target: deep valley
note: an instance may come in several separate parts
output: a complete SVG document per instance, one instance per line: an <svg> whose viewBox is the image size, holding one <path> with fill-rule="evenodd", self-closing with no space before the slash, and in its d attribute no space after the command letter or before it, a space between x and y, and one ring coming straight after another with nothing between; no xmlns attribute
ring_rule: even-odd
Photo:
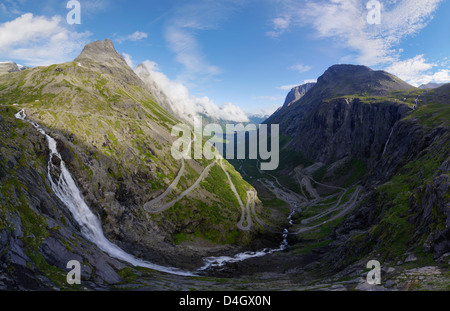
<svg viewBox="0 0 450 311"><path fill-rule="evenodd" d="M109 39L88 44L74 61L50 66L19 69L12 65L0 74L0 290L450 290L450 84L424 89L413 87L392 74L357 65L333 65L317 81L296 87L288 94L285 104L263 123L280 125L280 166L274 171L260 170L261 159L228 160L218 154L213 160L184 157L176 161L170 153L176 138L170 132L186 116L178 115L149 72L132 71ZM66 283L67 264L71 259L81 262L81 286ZM381 262L381 285L368 285L366 279L370 259ZM187 153L194 150L190 143Z"/></svg>

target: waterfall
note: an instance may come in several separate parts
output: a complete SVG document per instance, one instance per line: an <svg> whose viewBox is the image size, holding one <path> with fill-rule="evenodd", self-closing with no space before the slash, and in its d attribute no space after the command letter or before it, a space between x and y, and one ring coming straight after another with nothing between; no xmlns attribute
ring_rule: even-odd
<svg viewBox="0 0 450 311"><path fill-rule="evenodd" d="M59 199L65 204L72 214L74 218L81 227L81 231L84 236L100 248L104 252L115 258L129 263L135 266L143 267L172 274L186 276L192 276L196 274L171 267L162 266L155 264L136 258L109 241L104 235L100 221L91 211L82 197L81 193L66 166L61 156L57 150L57 142L43 130L39 125L32 121L27 120L25 112L26 111L22 110L14 116L29 123L37 130L46 137L50 151L50 158L48 164L48 178L50 181L52 189ZM51 175L52 170L56 170L60 172L59 180L55 181ZM52 161L53 158L56 158L60 161ZM59 162L58 166L52 163Z"/></svg>
<svg viewBox="0 0 450 311"><path fill-rule="evenodd" d="M392 128L392 129L384 147L384 149L381 157L383 157L387 149L388 145L389 144L394 131L395 125Z"/></svg>

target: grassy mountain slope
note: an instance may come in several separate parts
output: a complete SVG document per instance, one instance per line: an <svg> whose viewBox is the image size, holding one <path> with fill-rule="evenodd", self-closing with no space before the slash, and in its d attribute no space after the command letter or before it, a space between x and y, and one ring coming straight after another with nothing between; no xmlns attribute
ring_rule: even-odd
<svg viewBox="0 0 450 311"><path fill-rule="evenodd" d="M226 184L226 176L216 163L200 185L173 207L159 214L148 214L142 206L161 194L175 178L181 168L181 162L173 159L170 150L176 138L171 136L172 126L180 122L157 104L151 93L115 50L111 41L89 44L75 61L46 67L40 67L10 74L0 77L0 103L7 106L16 104L25 109L29 118L44 126L58 142L58 148L70 170L75 176L91 209L101 218L106 235L126 250L134 254L160 263L187 266L198 264L201 256L215 245L231 244L239 247L250 243L258 229L256 225L250 232L239 231L236 226L242 213L237 200ZM164 199L169 202L191 186L212 161L204 160L186 160L186 169L176 189ZM247 200L246 191L252 189L228 164L226 169L236 176L236 186L243 202ZM208 241L211 247L196 252L182 246L182 241ZM215 184L223 187L211 187Z"/></svg>

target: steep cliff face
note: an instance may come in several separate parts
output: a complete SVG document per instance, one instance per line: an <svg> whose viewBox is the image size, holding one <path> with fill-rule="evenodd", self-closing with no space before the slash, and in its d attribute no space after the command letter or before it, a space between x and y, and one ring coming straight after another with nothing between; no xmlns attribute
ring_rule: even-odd
<svg viewBox="0 0 450 311"><path fill-rule="evenodd" d="M388 73L373 71L365 67L343 65L331 67L318 81L317 85L298 101L287 108L276 113L269 119L267 123L279 123L282 133L291 139L284 147L282 153L286 154L295 152L308 160L324 169L320 176L334 176L327 171L350 157L365 164L365 173L356 180L351 180L364 186L364 200L336 226L331 237L334 241L327 256L332 266L341 269L361 258L368 256L385 260L404 261L412 252L422 260L441 260L449 250L450 210L448 181L449 177L450 105L450 85L427 91L414 88ZM292 167L302 168L308 161L291 159ZM328 182L336 185L342 182L328 178ZM279 173L290 174L291 169Z"/></svg>
<svg viewBox="0 0 450 311"><path fill-rule="evenodd" d="M370 165L374 165L382 153L394 125L412 109L406 105L399 103L383 102L367 103L357 98L341 98L319 103L317 108L299 124L294 137L290 143L289 148L303 152L305 156L318 162L331 163L348 156L363 160Z"/></svg>
<svg viewBox="0 0 450 311"><path fill-rule="evenodd" d="M285 100L285 102L282 108L283 109L285 109L295 102L299 100L310 90L314 87L316 83L306 83L293 88L288 94Z"/></svg>
<svg viewBox="0 0 450 311"><path fill-rule="evenodd" d="M369 195L365 203L337 229L337 235L361 230L363 233L351 235L350 243L344 243L341 250L353 254L366 254L374 251L383 252L389 258L406 259L405 253L413 253L425 257L431 253L434 260L439 260L450 251L450 197L449 192L450 162L450 125L448 116L450 112L450 84L422 95L417 109L394 125L391 136L379 161L373 168L366 184ZM341 261L338 254L335 258L337 262Z"/></svg>
<svg viewBox="0 0 450 311"><path fill-rule="evenodd" d="M342 268L354 260L365 256L382 257L384 261L403 262L411 253L421 261L431 265L435 261L445 261L450 249L450 191L449 187L450 169L450 130L448 125L435 128L426 128L416 120L401 120L396 127L391 138L390 145L366 182L367 197L364 202L335 229L333 236L336 241L332 244L334 251L329 253L329 258L335 267Z"/></svg>
<svg viewBox="0 0 450 311"><path fill-rule="evenodd" d="M322 101L338 97L355 95L362 96L385 96L394 91L403 91L413 89L412 86L392 75L383 71L374 71L369 68L364 66L346 65L334 65L327 70L322 76L318 78L317 84L301 98L297 101L292 103L289 107L279 110L265 122L269 124L280 124L280 128L283 134L288 135L294 135L304 119L309 116Z"/></svg>

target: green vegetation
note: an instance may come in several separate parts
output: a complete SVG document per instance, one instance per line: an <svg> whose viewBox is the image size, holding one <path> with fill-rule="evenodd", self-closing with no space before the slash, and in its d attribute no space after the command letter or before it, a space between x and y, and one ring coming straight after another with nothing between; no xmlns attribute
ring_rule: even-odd
<svg viewBox="0 0 450 311"><path fill-rule="evenodd" d="M169 209L162 213L162 217L156 216L152 216L162 222L169 222L177 225L177 230L174 235L174 242L178 244L198 238L206 239L214 243L225 244L235 244L242 241L244 237L243 233L236 231L236 224L239 218L241 209L235 195L229 186L228 178L218 164L211 167L207 175L200 184L198 191L202 191L206 190L212 196L209 202L185 197ZM237 173L229 172L232 179L240 195L242 200L245 204L247 200L246 187L251 187L246 183L239 179ZM230 165L224 164L228 169Z"/></svg>
<svg viewBox="0 0 450 311"><path fill-rule="evenodd" d="M343 187L348 187L361 180L365 175L367 171L366 165L362 161L352 158L334 170L332 176L320 179L324 182L330 182L338 180L344 178L345 181L340 185ZM325 173L320 172L321 175ZM314 180L321 181L316 179Z"/></svg>
<svg viewBox="0 0 450 311"><path fill-rule="evenodd" d="M414 245L420 250L426 236L422 236L422 242L412 239L417 229L409 220L412 205L416 204L420 205L424 192L428 185L432 184L434 175L438 172L441 164L450 153L450 144L447 139L446 146L440 146L438 153L434 152L425 153L419 158L406 164L389 182L377 188L377 202L380 207L379 213L380 221L370 229L369 236L361 235L354 238L355 242L364 243L364 248L368 248L376 245L377 250L385 256L385 259L394 259L401 258L408 248ZM441 229L445 227L445 216L439 213L434 206L432 209L433 226L429 230ZM417 251L415 255L419 255L422 259L430 256L422 251ZM429 148L433 149L434 145Z"/></svg>
<svg viewBox="0 0 450 311"><path fill-rule="evenodd" d="M29 133L21 133L30 127L26 122L17 121L13 116L18 109L25 108L29 116L45 127L56 136L63 136L64 153L68 158L66 164L86 191L94 196L94 204L104 207L101 220L110 222L114 217L108 217L106 211L110 210L102 196L105 192L115 193L121 200L138 199L144 201L153 193L165 189L175 177L180 164L170 156L172 126L180 122L157 104L153 96L139 85L131 85L121 80L120 72L115 75L103 73L97 67L81 68L72 62L48 67L40 67L18 73L0 77L0 105L7 106L8 116L15 125L1 133L9 136L10 141L0 141L0 170L4 171L3 154L3 146L12 146L11 142L20 132L20 139L26 141L30 139ZM179 243L194 238L205 239L217 244L247 244L251 235L236 230L241 210L234 194L228 185L228 179L220 166L215 164L196 190L161 215L152 216L161 226L171 228L174 242ZM52 234L58 234L60 227L46 228L46 220L30 207L26 189L21 190L20 207L2 201L4 197L15 201L10 191L18 191L20 184L10 186L11 180L1 180L1 197L0 228L14 230L6 219L10 210L18 210L22 221L26 251L39 271L64 288L66 271L61 271L47 264L39 249L40 243ZM247 190L252 188L226 161L225 166L244 204L247 199ZM183 191L194 183L200 174L187 165L179 190ZM142 206L132 206L126 211L139 221L145 222L149 219L141 210ZM51 190L45 182L46 152L40 149L38 159L44 171L39 171L43 183L51 195ZM17 158L18 166L28 168L36 165L24 152ZM74 251L73 242L58 238L69 251ZM133 279L133 274L124 269L120 275L125 279ZM196 170L206 167L211 161L199 160ZM28 146L22 146L16 150L34 150ZM19 107L8 107L17 103Z"/></svg>
<svg viewBox="0 0 450 311"><path fill-rule="evenodd" d="M405 104L412 108L415 104L416 98L424 93L424 90L413 88L411 89L394 91L390 92L386 95L382 96L368 95L367 93L351 94L342 95L325 100L325 102L330 102L337 99L356 99L360 101L365 104L372 104L383 103L390 104L394 103L401 104Z"/></svg>
<svg viewBox="0 0 450 311"><path fill-rule="evenodd" d="M315 181L322 182L322 181L324 177L327 172L328 166L324 165L323 165L313 173L312 177Z"/></svg>
<svg viewBox="0 0 450 311"><path fill-rule="evenodd" d="M198 238L206 239L214 243L223 244L236 244L242 233L236 230L237 216L233 217L233 212L216 204L209 205L201 201L184 198L178 202L171 208L163 213L163 219L177 225L179 231L174 234L174 242L178 244Z"/></svg>
<svg viewBox="0 0 450 311"><path fill-rule="evenodd" d="M318 241L313 239L311 240L306 240L294 246L292 252L295 254L311 254L312 251L318 248L327 246L328 245L334 241L329 239L321 240Z"/></svg>
<svg viewBox="0 0 450 311"><path fill-rule="evenodd" d="M449 126L450 114L450 103L431 103L421 106L408 116L407 119L417 119L422 124L429 128L434 128L440 126Z"/></svg>

